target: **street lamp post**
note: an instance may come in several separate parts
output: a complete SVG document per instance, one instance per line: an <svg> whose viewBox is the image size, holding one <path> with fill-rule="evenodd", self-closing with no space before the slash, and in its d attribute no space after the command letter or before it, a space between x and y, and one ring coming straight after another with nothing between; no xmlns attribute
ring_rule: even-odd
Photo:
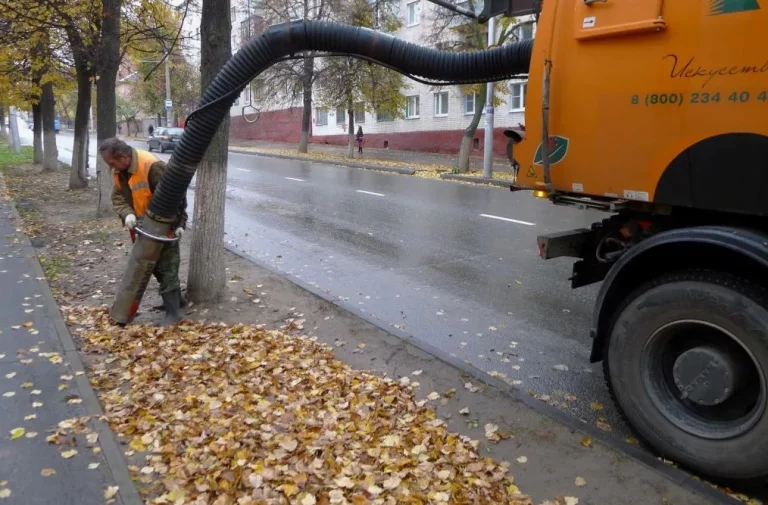
<svg viewBox="0 0 768 505"><path fill-rule="evenodd" d="M166 121L166 127L175 126L175 124L172 125L172 100L171 93L170 72L168 58L167 56L164 60L165 72L165 79L166 97L165 101ZM141 60L142 63L160 63L160 60Z"/></svg>

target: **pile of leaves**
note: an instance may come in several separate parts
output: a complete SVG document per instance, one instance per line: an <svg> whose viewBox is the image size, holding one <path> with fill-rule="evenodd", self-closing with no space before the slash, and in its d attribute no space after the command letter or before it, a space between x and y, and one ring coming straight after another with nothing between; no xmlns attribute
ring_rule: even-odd
<svg viewBox="0 0 768 505"><path fill-rule="evenodd" d="M112 325L104 307L72 307L63 309L67 322L79 335L85 351L99 357L89 374L111 425L132 451L146 455L146 465L140 469L150 503L241 505L261 503L332 504L410 504L447 503L530 505L530 500L520 492L508 474L509 464L478 456L476 441L450 432L425 401L415 401L412 390L393 380L354 370L334 358L330 349L311 338L295 334L266 330L261 325L229 325L187 321L170 328L134 325L123 328Z"/></svg>

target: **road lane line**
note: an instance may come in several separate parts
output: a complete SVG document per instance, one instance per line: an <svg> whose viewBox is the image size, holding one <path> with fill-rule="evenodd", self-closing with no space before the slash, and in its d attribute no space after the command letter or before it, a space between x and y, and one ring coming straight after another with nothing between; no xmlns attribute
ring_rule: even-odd
<svg viewBox="0 0 768 505"><path fill-rule="evenodd" d="M236 170L244 172L250 172L250 170L248 169L236 168Z"/></svg>
<svg viewBox="0 0 768 505"><path fill-rule="evenodd" d="M360 193L367 194L375 196L379 196L383 197L387 195L384 194L373 192L362 190L356 190L356 192Z"/></svg>
<svg viewBox="0 0 768 505"><path fill-rule="evenodd" d="M285 179L300 182L305 182L305 180L304 179L289 177L285 177Z"/></svg>
<svg viewBox="0 0 768 505"><path fill-rule="evenodd" d="M486 214L480 214L481 217L484 217L498 220L510 222L529 226L534 226L537 224L533 223L499 216L492 215Z"/></svg>

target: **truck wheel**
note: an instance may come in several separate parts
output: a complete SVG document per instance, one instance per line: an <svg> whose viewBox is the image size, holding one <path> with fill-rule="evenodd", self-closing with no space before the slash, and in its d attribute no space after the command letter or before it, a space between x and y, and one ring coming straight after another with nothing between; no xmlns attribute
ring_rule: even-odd
<svg viewBox="0 0 768 505"><path fill-rule="evenodd" d="M649 282L635 291L617 312L604 361L605 375L611 393L628 423L648 443L664 456L704 474L726 479L750 479L768 476L768 417L766 410L768 387L768 299L765 290L733 275L710 271L687 271L664 275Z"/></svg>

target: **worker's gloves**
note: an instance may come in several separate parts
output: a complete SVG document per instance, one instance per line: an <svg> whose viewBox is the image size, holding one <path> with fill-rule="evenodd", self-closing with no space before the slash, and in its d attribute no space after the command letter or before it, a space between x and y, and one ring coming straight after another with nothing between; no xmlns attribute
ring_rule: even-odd
<svg viewBox="0 0 768 505"><path fill-rule="evenodd" d="M176 237L180 239L184 233L184 229L180 227L179 228L175 228L177 229L174 231L175 238Z"/></svg>
<svg viewBox="0 0 768 505"><path fill-rule="evenodd" d="M125 219L124 223L125 223L126 227L132 230L134 229L137 223L137 219L135 215L133 214L129 214Z"/></svg>

